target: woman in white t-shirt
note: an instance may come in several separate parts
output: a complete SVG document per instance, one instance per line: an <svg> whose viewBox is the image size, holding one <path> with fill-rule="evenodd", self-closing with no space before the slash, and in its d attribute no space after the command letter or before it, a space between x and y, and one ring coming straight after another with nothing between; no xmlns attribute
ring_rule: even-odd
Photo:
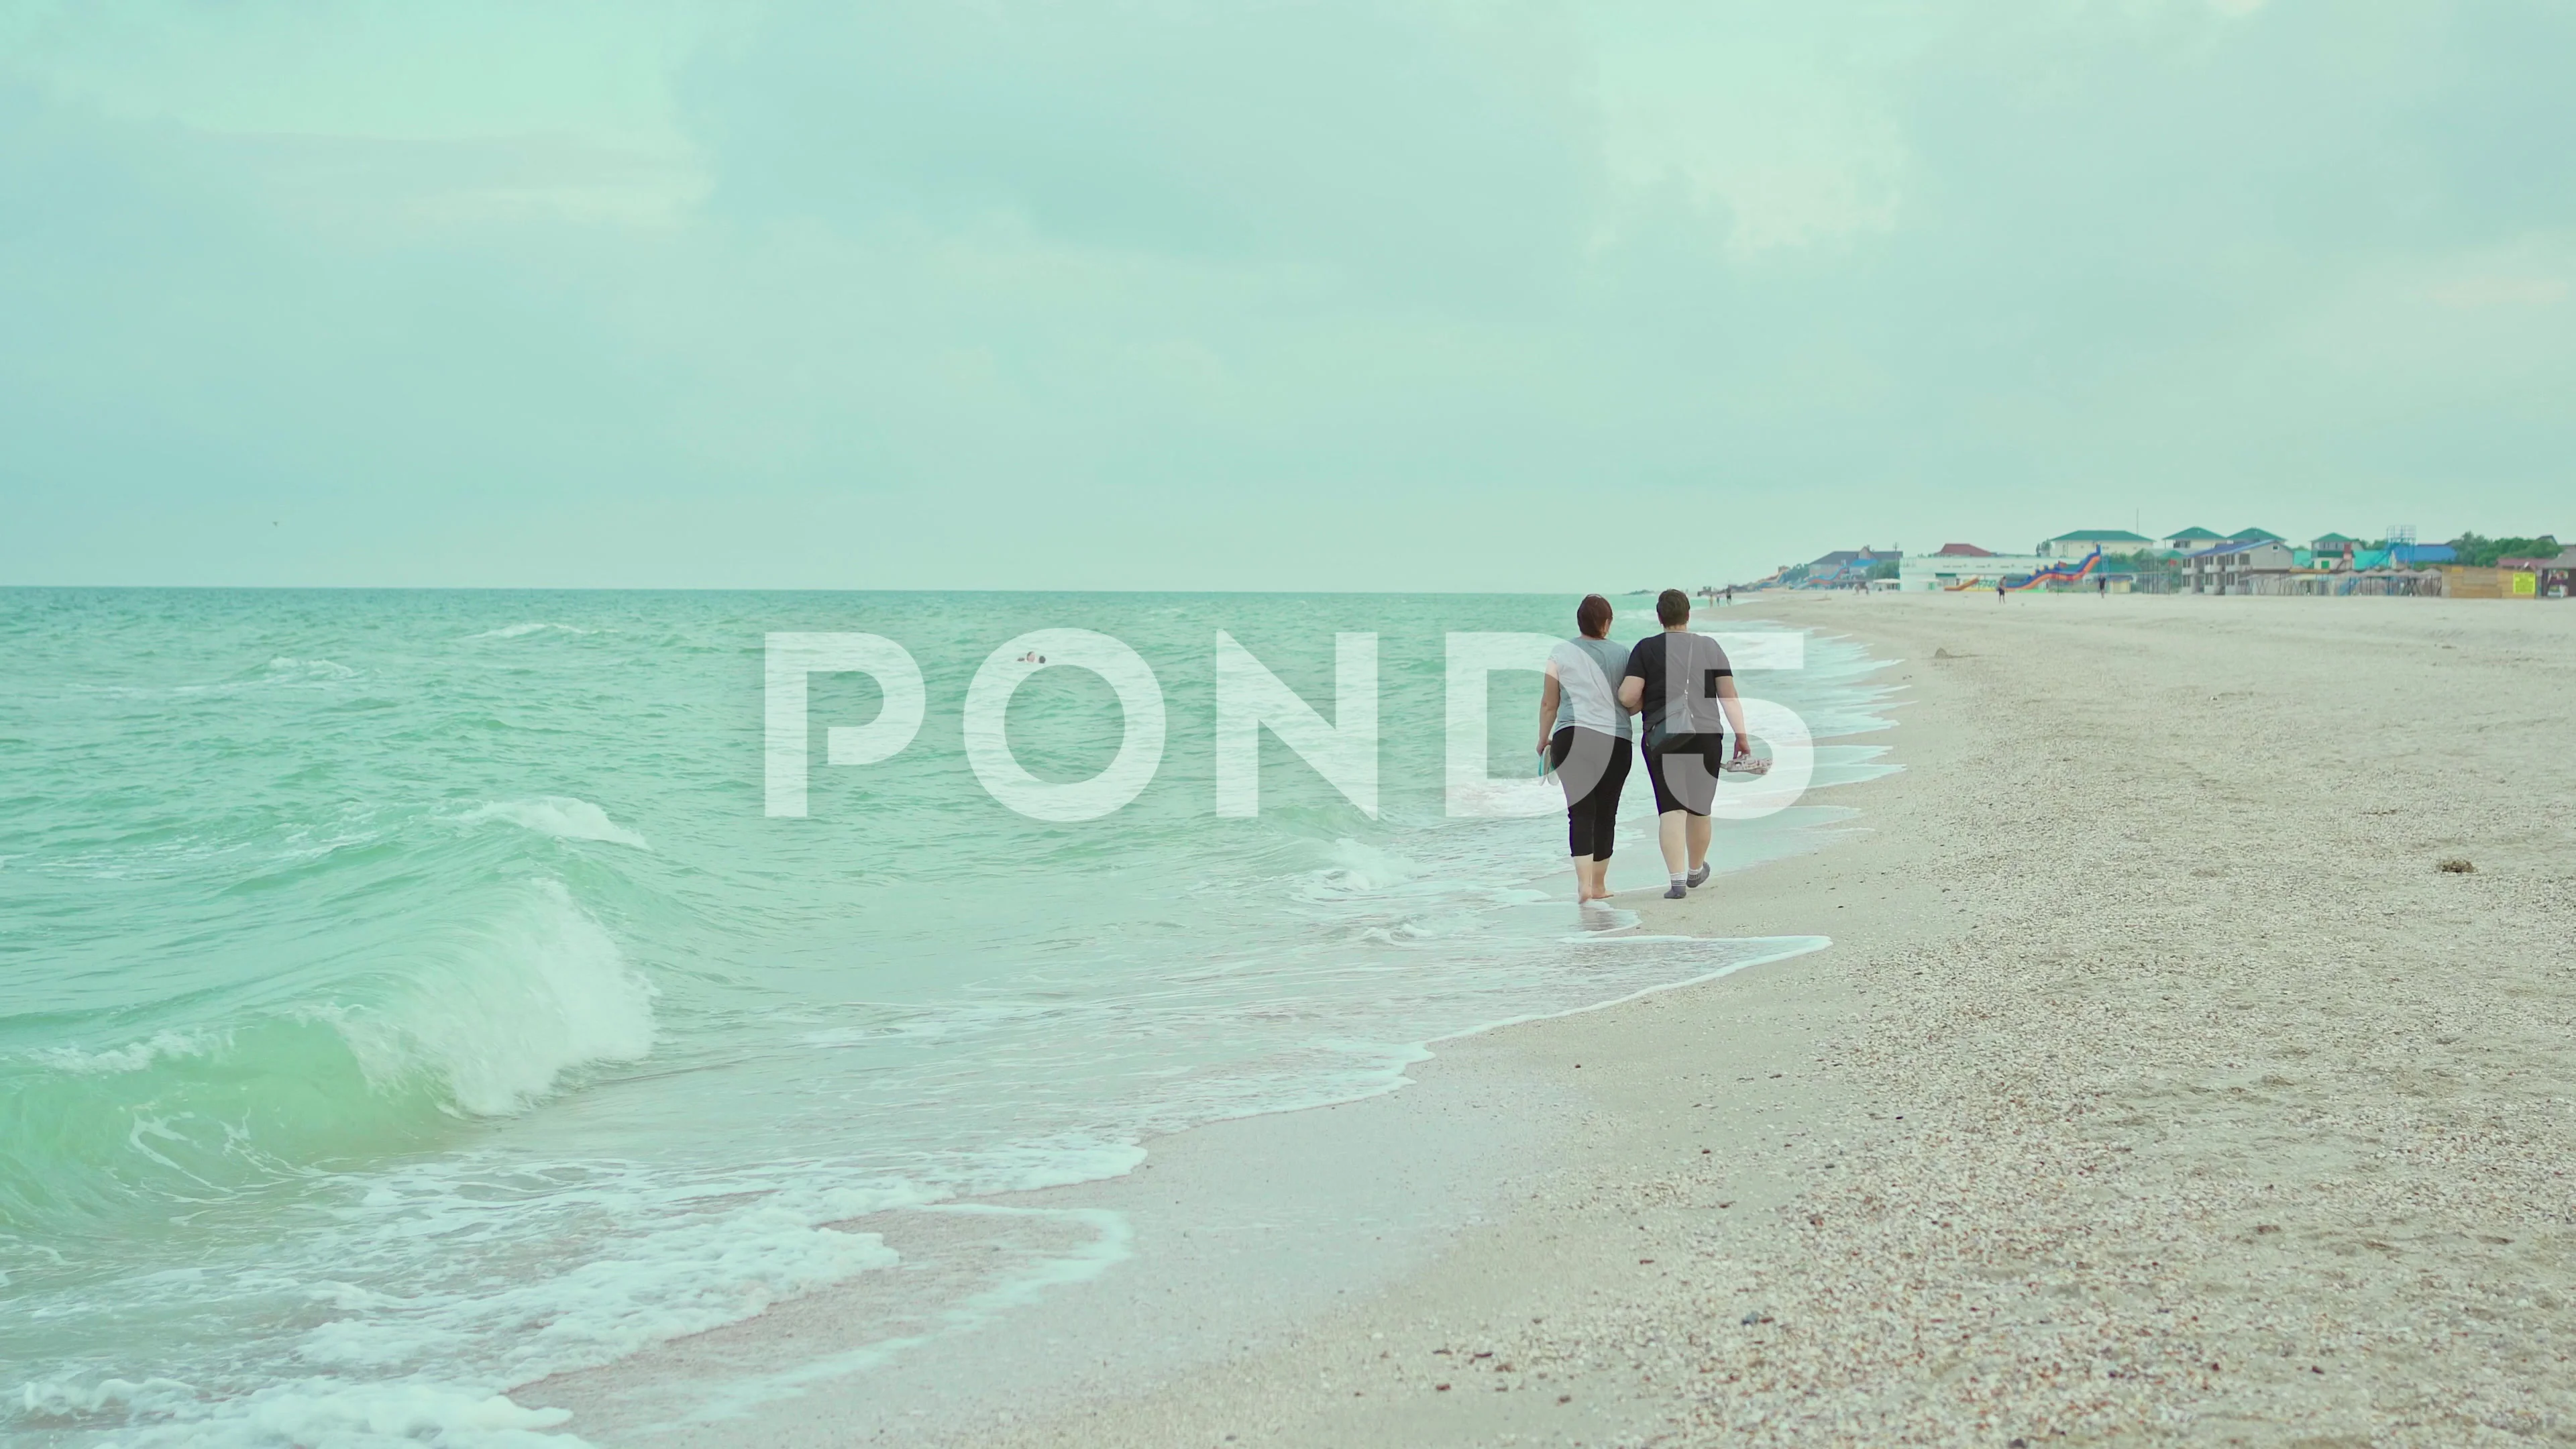
<svg viewBox="0 0 2576 1449"><path fill-rule="evenodd" d="M1631 715L1620 703L1616 686L1626 666L1628 651L1605 638L1614 612L1605 597L1590 594L1581 601L1576 615L1581 637L1556 644L1548 659L1540 704L1538 750L1553 766L1568 801L1569 847L1575 870L1580 903L1609 898L1605 871L1612 855L1619 798L1633 759Z"/></svg>

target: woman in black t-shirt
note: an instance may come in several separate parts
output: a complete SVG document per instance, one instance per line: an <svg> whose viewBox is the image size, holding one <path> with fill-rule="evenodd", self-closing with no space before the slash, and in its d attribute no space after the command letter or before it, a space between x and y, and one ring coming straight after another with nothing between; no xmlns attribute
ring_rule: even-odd
<svg viewBox="0 0 2576 1449"><path fill-rule="evenodd" d="M1740 759L1751 753L1730 662L1716 639L1689 632L1690 600L1684 592L1669 588L1659 596L1656 610L1664 631L1640 640L1631 653L1619 694L1623 706L1643 711L1641 740L1659 817L1659 840L1670 880L1666 897L1679 898L1709 877L1706 856L1711 836L1710 816L1727 730L1734 734L1734 755Z"/></svg>

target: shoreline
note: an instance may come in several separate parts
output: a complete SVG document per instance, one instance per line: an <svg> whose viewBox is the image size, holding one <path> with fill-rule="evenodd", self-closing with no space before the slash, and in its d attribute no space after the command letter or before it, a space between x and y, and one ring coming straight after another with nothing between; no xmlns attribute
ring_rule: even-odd
<svg viewBox="0 0 2576 1449"><path fill-rule="evenodd" d="M1223 1356L1209 1345L1284 1341L1353 1297L1379 1293L1509 1206L1520 1184L1498 1191L1492 1162L1568 1152L1586 1114L1558 1083L1532 1079L1518 1053L1485 1045L1498 1035L1620 1010L1739 976L1787 970L1833 944L1825 937L1726 938L1710 944L1779 948L1612 999L1468 1028L1417 1044L1421 1055L1385 1085L1336 1101L1254 1112L1148 1138L1136 1167L1092 1180L880 1213L825 1226L881 1236L903 1263L775 1305L749 1319L649 1347L607 1366L552 1375L510 1395L524 1406L573 1409L572 1432L607 1443L765 1443L984 1442L1030 1417L1030 1400L1067 1413L1122 1386L1204 1369ZM907 1322L908 1278L965 1301L910 1318L914 1332L885 1334L882 1324ZM1392 1174L1355 1172L1346 1161L1354 1140L1402 1166ZM1178 1309L1207 1341L1178 1340L1147 1320ZM828 1348L852 1316L870 1326L868 1339ZM966 1263L980 1255L1014 1265L1019 1279ZM1071 1341L1051 1316L1080 1317L1084 1333ZM1363 1224L1373 1245L1354 1250L1345 1230Z"/></svg>
<svg viewBox="0 0 2576 1449"><path fill-rule="evenodd" d="M1565 1150L1573 1121L1560 1091L1481 1043L1495 1036L1628 1007L1744 974L1789 970L1833 943L1812 932L1719 936L1654 929L1629 909L1661 895L1650 815L1624 820L1619 928L1563 900L1565 938L1663 948L1694 941L1756 953L1705 970L1556 1010L1489 1021L1416 1042L1412 1060L1383 1083L1341 1100L1275 1108L1146 1138L1137 1165L1104 1178L884 1213L825 1226L883 1237L902 1265L777 1304L735 1324L650 1346L609 1365L555 1374L511 1392L516 1403L573 1412L567 1431L599 1443L697 1444L752 1436L769 1443L980 1442L1029 1417L1030 1399L1063 1413L1139 1382L1160 1382L1216 1361L1211 1349L1126 1323L1116 1344L1087 1343L1070 1371L1046 1315L1070 1312L1096 1324L1145 1299L1235 1306L1198 1315L1209 1341L1276 1340L1351 1298L1379 1293L1507 1205L1491 1183L1490 1158L1540 1159ZM1885 720L1818 741L1820 783L1834 800L1805 799L1733 846L1762 841L1720 881L1847 848L1857 814L1839 793L1884 778ZM1190 1245L1199 1236L1249 1232L1274 1239L1259 1249L1311 1291L1283 1294ZM1353 1139L1408 1163L1400 1186L1356 1181L1337 1162ZM1364 1250L1332 1242L1331 1223L1356 1211L1384 1228ZM1508 1099L1514 1121L1470 1120L1460 1097ZM1030 1273L1016 1283L961 1266L977 1256ZM905 1279L955 1303L937 1312L915 1310ZM975 1232L960 1219L1013 1220L1022 1231ZM1298 1231L1273 1232L1280 1202L1291 1201ZM1265 1169L1284 1157L1303 1164L1293 1175ZM842 1331L845 1321L869 1325L865 1340Z"/></svg>
<svg viewBox="0 0 2576 1449"><path fill-rule="evenodd" d="M1844 631L1901 660L1887 678L1914 686L1891 777L1852 785L1865 830L1830 850L1761 864L1673 905L1624 897L1650 933L1832 935L1832 949L1579 1014L1503 1027L1443 1048L1406 1089L1348 1106L1225 1122L1156 1141L1127 1183L1190 1196L1191 1164L1279 1163L1236 1201L1308 1221L1253 1223L1254 1249L1200 1255L1222 1293L1163 1330L1160 1365L1116 1356L1040 1384L1010 1358L983 1364L941 1423L863 1426L856 1379L704 1430L768 1443L1515 1443L2476 1442L2576 1430L2576 1191L2575 1073L2568 826L2518 802L2576 798L2576 770L2550 749L2576 660L2576 616L2534 605L2326 600L1779 600L1781 622ZM1354 1287L1300 1295L1295 1249L1434 1187L1451 1183ZM1111 1322L1059 1312L1030 1362L1084 1355ZM1176 1285L1124 1281L1123 1268L1093 1283L1145 1323ZM2475 857L2474 874L2435 872L2446 853Z"/></svg>

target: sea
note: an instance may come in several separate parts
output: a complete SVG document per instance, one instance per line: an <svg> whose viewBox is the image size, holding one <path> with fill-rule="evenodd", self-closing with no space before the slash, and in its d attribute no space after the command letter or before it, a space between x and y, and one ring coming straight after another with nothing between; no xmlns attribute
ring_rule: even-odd
<svg viewBox="0 0 2576 1449"><path fill-rule="evenodd" d="M1573 596L674 592L0 590L0 1440L23 1445L578 1445L580 1426L510 1393L896 1266L897 1253L855 1219L1130 1172L1158 1133L1389 1091L1443 1039L1797 957L1822 939L1701 939L1648 933L1633 911L1574 905L1562 815L1459 816L1447 778L1452 635L1572 632ZM1158 764L1131 802L1093 820L1033 820L988 791L962 741L969 682L1037 629L1095 630L1133 649L1159 685L1167 731ZM1865 824L1831 787L1879 775L1894 689L1856 643L1767 625L1746 606L1703 610L1700 628L1744 633L1742 688L1795 714L1814 738L1809 789L1715 831L1721 871L1820 849ZM1339 634L1377 637L1379 792L1374 815L1265 732L1254 815L1217 811L1215 662L1220 631L1331 719ZM871 634L902 646L923 677L923 723L891 759L833 766L825 731L874 719L887 694L868 673L812 675L806 813L773 815L765 785L765 640L779 632ZM1039 782L1081 782L1117 758L1131 724L1108 680L1078 667L1043 667L1010 693L1003 730L1018 765ZM1485 680L1490 776L1535 781L1537 675L1508 669ZM1628 791L1614 886L1661 885L1643 774ZM1650 598L1620 596L1614 639L1652 628ZM1048 1262L1030 1262L1026 1312L1042 1312Z"/></svg>

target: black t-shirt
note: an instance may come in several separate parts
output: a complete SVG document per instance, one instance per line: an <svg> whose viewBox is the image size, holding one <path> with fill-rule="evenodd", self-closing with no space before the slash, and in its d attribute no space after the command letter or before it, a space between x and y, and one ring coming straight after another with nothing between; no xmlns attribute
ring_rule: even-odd
<svg viewBox="0 0 2576 1449"><path fill-rule="evenodd" d="M1639 641L1632 649L1624 675L1642 680L1642 736L1651 750L1663 736L1722 732L1725 718L1717 701L1717 679L1733 673L1723 648L1710 636L1685 631L1652 633Z"/></svg>

